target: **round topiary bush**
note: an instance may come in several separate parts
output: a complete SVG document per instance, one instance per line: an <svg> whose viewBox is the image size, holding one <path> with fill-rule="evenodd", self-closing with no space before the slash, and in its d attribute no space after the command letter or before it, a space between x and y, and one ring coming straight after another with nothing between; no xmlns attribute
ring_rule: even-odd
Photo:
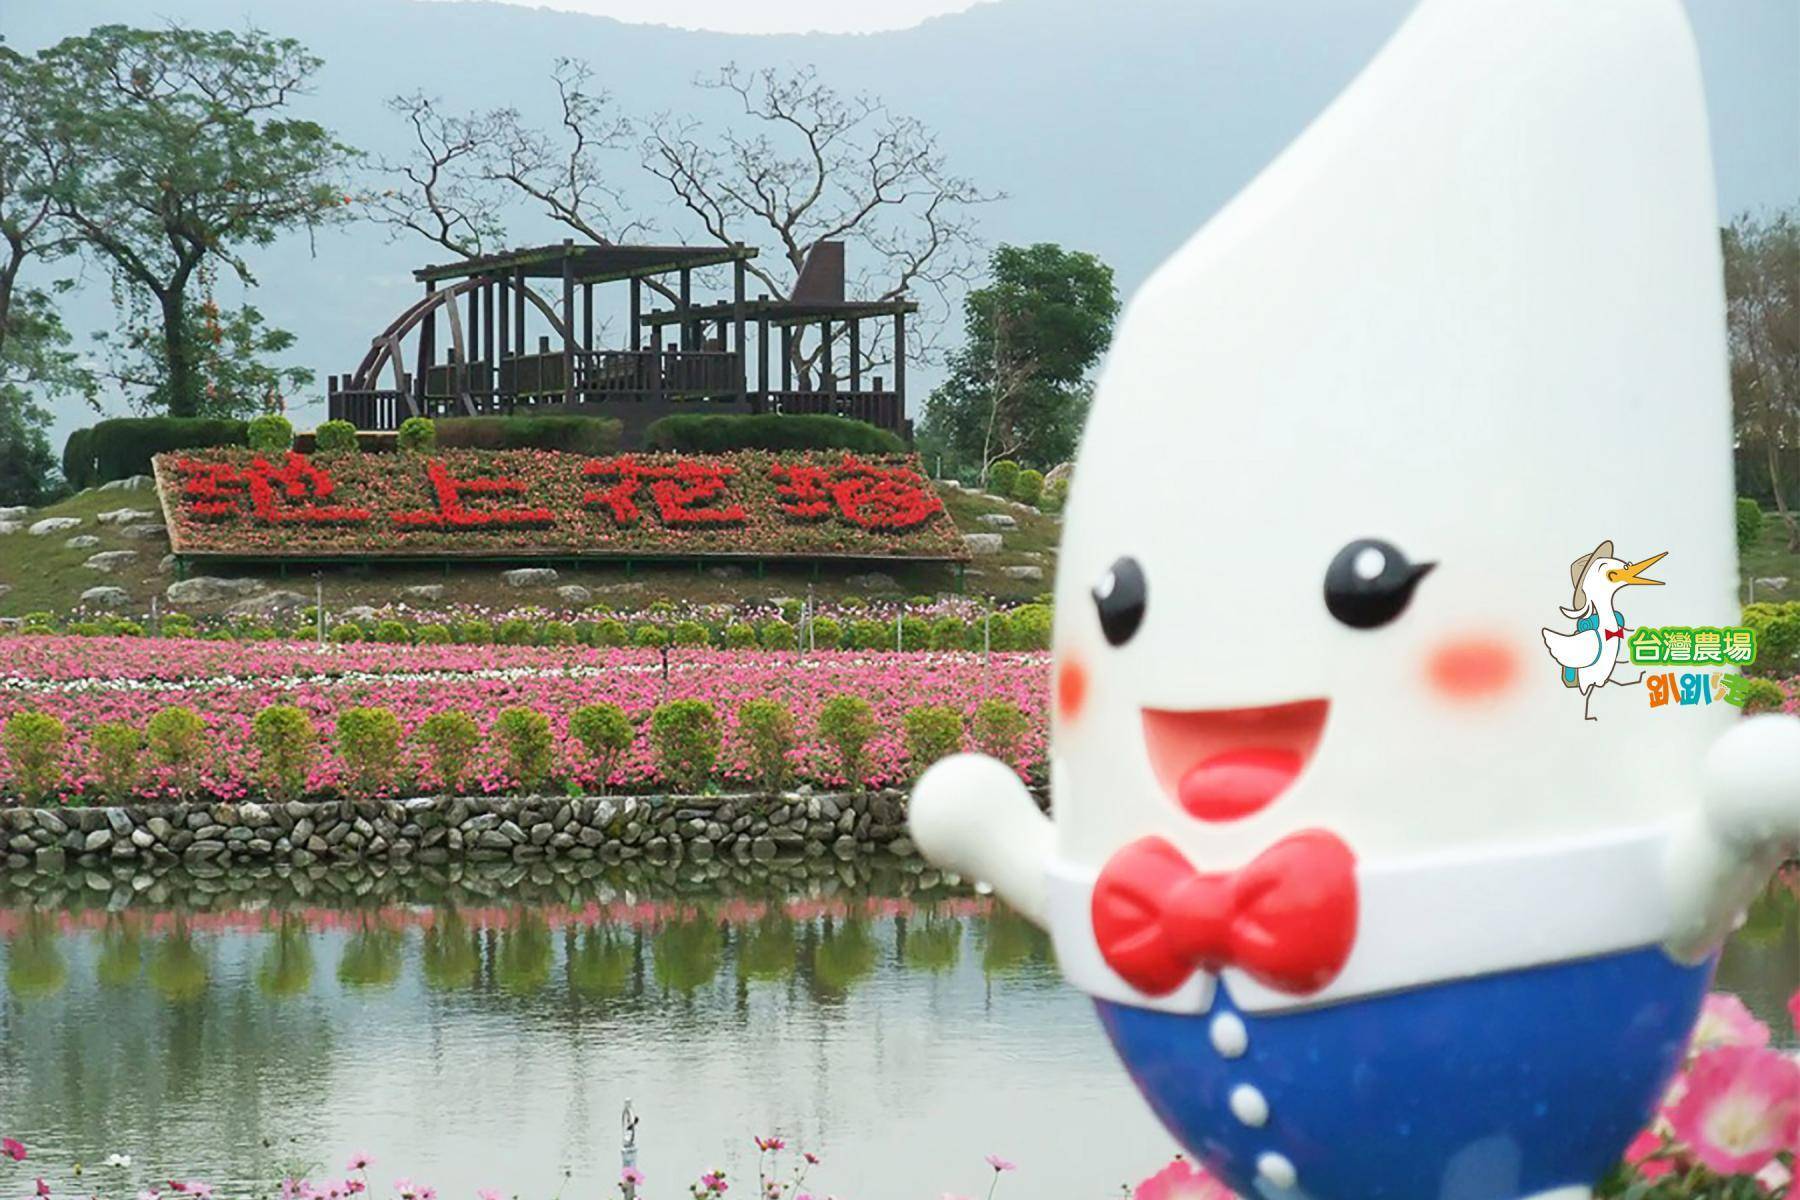
<svg viewBox="0 0 1800 1200"><path fill-rule="evenodd" d="M989 699L981 702L974 713L971 730L976 745L983 753L1017 768L1024 740L1029 730L1029 720L1019 706L1009 701L997 699Z"/></svg>
<svg viewBox="0 0 1800 1200"><path fill-rule="evenodd" d="M316 427L314 438L314 451L321 454L354 453L361 450L356 427L348 421L330 420Z"/></svg>
<svg viewBox="0 0 1800 1200"><path fill-rule="evenodd" d="M795 746L795 721L787 707L772 699L760 697L743 701L736 713L738 734L743 746L745 758L758 784L769 792L779 791L785 783L790 770L789 757Z"/></svg>
<svg viewBox="0 0 1800 1200"><path fill-rule="evenodd" d="M416 642L421 645L443 645L452 643L454 639L451 629L446 625L433 623L419 626L416 631Z"/></svg>
<svg viewBox="0 0 1800 1200"><path fill-rule="evenodd" d="M329 632L329 638L332 642L342 644L357 642L363 640L364 632L361 626L353 621L345 621L332 626Z"/></svg>
<svg viewBox="0 0 1800 1200"><path fill-rule="evenodd" d="M823 650L835 650L841 648L844 637L844 626L836 619L828 616L814 618L810 624L812 648Z"/></svg>
<svg viewBox="0 0 1800 1200"><path fill-rule="evenodd" d="M572 646L580 643L579 633L573 623L560 620L553 620L543 623L540 633L541 644L555 646Z"/></svg>
<svg viewBox="0 0 1800 1200"><path fill-rule="evenodd" d="M384 707L353 707L338 713L335 725L337 751L346 771L346 783L354 791L363 795L373 794L389 783L394 776L401 738L400 722L392 710Z"/></svg>
<svg viewBox="0 0 1800 1200"><path fill-rule="evenodd" d="M1042 473L1034 469L1026 469L1019 472L1014 481L1010 493L1012 498L1024 504L1036 506L1043 496L1044 480Z"/></svg>
<svg viewBox="0 0 1800 1200"><path fill-rule="evenodd" d="M758 632L759 643L764 650L793 650L797 646L795 629L784 620L772 619L763 624Z"/></svg>
<svg viewBox="0 0 1800 1200"><path fill-rule="evenodd" d="M632 633L631 640L633 645L646 648L657 648L667 645L669 641L668 631L660 625L647 623L636 626Z"/></svg>
<svg viewBox="0 0 1800 1200"><path fill-rule="evenodd" d="M1011 496L1020 471L1019 464L1009 459L1001 459L991 464L988 471L988 481L987 490L992 494L1002 496Z"/></svg>
<svg viewBox="0 0 1800 1200"><path fill-rule="evenodd" d="M1765 518L1759 504L1754 499L1739 497L1736 501L1736 530L1737 542L1740 553L1755 545L1761 536Z"/></svg>
<svg viewBox="0 0 1800 1200"><path fill-rule="evenodd" d="M195 783L205 745L206 724L198 713L186 706L172 706L160 710L151 717L146 726L146 743L152 760L159 766L168 770L177 786L189 790Z"/></svg>
<svg viewBox="0 0 1800 1200"><path fill-rule="evenodd" d="M285 416L270 413L262 415L250 420L247 426L247 440L251 449L263 454L283 454L292 447L294 439L294 428Z"/></svg>
<svg viewBox="0 0 1800 1200"><path fill-rule="evenodd" d="M429 453L436 449L437 441L437 433L435 424L430 418L416 416L405 419L397 430L396 441L397 446L402 452Z"/></svg>
<svg viewBox="0 0 1800 1200"><path fill-rule="evenodd" d="M714 705L698 698L669 701L655 709L651 721L651 740L662 774L672 785L691 792L699 790L711 777L722 741L721 726Z"/></svg>
<svg viewBox="0 0 1800 1200"><path fill-rule="evenodd" d="M279 704L265 707L252 718L252 736L260 756L259 773L270 795L281 800L294 800L303 792L318 744L317 730L305 712L293 705Z"/></svg>
<svg viewBox="0 0 1800 1200"><path fill-rule="evenodd" d="M95 726L89 736L90 769L99 781L102 793L111 803L124 804L132 797L141 776L141 757L143 738L137 729L122 721L104 721Z"/></svg>
<svg viewBox="0 0 1800 1200"><path fill-rule="evenodd" d="M548 721L543 715L529 708L517 706L504 709L497 717L489 733L506 764L508 774L522 791L530 791L549 777L552 766L552 740Z"/></svg>
<svg viewBox="0 0 1800 1200"><path fill-rule="evenodd" d="M1007 618L1009 638L1009 648L1017 650L1044 650L1049 648L1053 621L1053 611L1049 606L1040 604L1027 604L1011 610Z"/></svg>
<svg viewBox="0 0 1800 1200"><path fill-rule="evenodd" d="M456 710L444 710L430 714L420 725L413 740L426 748L428 761L444 793L453 795L461 785L480 739L479 730L475 722L467 713Z"/></svg>
<svg viewBox="0 0 1800 1200"><path fill-rule="evenodd" d="M933 763L961 750L964 736L964 719L961 711L946 705L921 705L908 710L903 719L905 746L915 774L920 774Z"/></svg>
<svg viewBox="0 0 1800 1200"><path fill-rule="evenodd" d="M24 799L36 801L48 798L61 781L64 752L68 741L65 724L58 717L32 710L24 710L9 717L0 736L19 792Z"/></svg>
<svg viewBox="0 0 1800 1200"><path fill-rule="evenodd" d="M454 631L454 639L458 644L473 645L491 644L494 640L494 630L492 624L484 620L472 619L457 622Z"/></svg>
<svg viewBox="0 0 1800 1200"><path fill-rule="evenodd" d="M630 631L624 623L614 618L608 618L597 622L596 637L596 644L605 647L623 647L630 644Z"/></svg>
<svg viewBox="0 0 1800 1200"><path fill-rule="evenodd" d="M853 649L870 651L891 650L894 646L894 631L891 625L885 622L873 620L858 620L852 623Z"/></svg>
<svg viewBox="0 0 1800 1200"><path fill-rule="evenodd" d="M626 714L617 704L598 703L580 707L569 715L568 734L581 745L594 766L595 779L602 793L606 790L613 775L635 739L636 731Z"/></svg>
<svg viewBox="0 0 1800 1200"><path fill-rule="evenodd" d="M931 623L931 649L938 651L959 651L967 648L968 626L962 619L952 616L944 616Z"/></svg>
<svg viewBox="0 0 1800 1200"><path fill-rule="evenodd" d="M867 747L879 731L872 705L860 696L840 695L831 698L822 706L818 717L817 730L819 738L832 753L847 785L858 790L864 787L868 764Z"/></svg>
<svg viewBox="0 0 1800 1200"><path fill-rule="evenodd" d="M745 622L733 622L724 630L724 643L727 648L742 649L755 647L758 643L758 633L755 627Z"/></svg>
<svg viewBox="0 0 1800 1200"><path fill-rule="evenodd" d="M705 646L711 643L711 635L706 626L696 621L684 620L676 623L672 630L672 643L679 646Z"/></svg>
<svg viewBox="0 0 1800 1200"><path fill-rule="evenodd" d="M372 632L372 640L379 643L394 644L411 644L413 640L412 630L403 622L395 619L386 619L377 623Z"/></svg>
<svg viewBox="0 0 1800 1200"><path fill-rule="evenodd" d="M1751 678L1746 681L1744 710L1746 714L1769 713L1782 712L1786 702L1786 695L1780 684L1771 679Z"/></svg>

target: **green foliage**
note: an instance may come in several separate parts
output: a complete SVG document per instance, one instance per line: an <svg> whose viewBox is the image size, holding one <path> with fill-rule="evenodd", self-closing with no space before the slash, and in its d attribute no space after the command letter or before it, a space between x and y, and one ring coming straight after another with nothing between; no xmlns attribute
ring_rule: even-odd
<svg viewBox="0 0 1800 1200"><path fill-rule="evenodd" d="M1021 503L1036 507L1042 497L1044 485L1044 475L1039 471L1027 468L1019 472L1012 485L1010 492L1011 497Z"/></svg>
<svg viewBox="0 0 1800 1200"><path fill-rule="evenodd" d="M903 649L910 651L926 650L931 646L931 632L930 625L923 617L908 615L901 618L901 642Z"/></svg>
<svg viewBox="0 0 1800 1200"><path fill-rule="evenodd" d="M673 644L680 646L705 646L710 644L711 636L706 626L692 620L684 620L676 623L673 628L672 635Z"/></svg>
<svg viewBox="0 0 1800 1200"><path fill-rule="evenodd" d="M186 706L171 706L160 710L151 717L146 726L146 744L152 761L171 773L177 785L185 789L193 787L205 745L205 723L198 713Z"/></svg>
<svg viewBox="0 0 1800 1200"><path fill-rule="evenodd" d="M864 785L867 768L867 747L878 731L874 710L867 700L855 695L839 695L828 699L820 709L817 725L818 736L831 751L843 776L850 786L860 790Z"/></svg>
<svg viewBox="0 0 1800 1200"><path fill-rule="evenodd" d="M497 449L550 449L582 454L608 454L616 451L621 441L622 423L615 418L560 414L534 416L468 417L438 419L435 423L437 445L444 448Z"/></svg>
<svg viewBox="0 0 1800 1200"><path fill-rule="evenodd" d="M644 436L647 449L691 453L715 453L750 449L774 451L818 449L840 449L870 454L900 453L907 449L903 441L891 432L865 422L828 415L732 414L708 415L683 414L663 418L649 425Z"/></svg>
<svg viewBox="0 0 1800 1200"><path fill-rule="evenodd" d="M1739 493L1759 500L1786 518L1788 551L1800 551L1800 524L1793 520L1786 498L1796 495L1796 447L1800 447L1800 286L1800 208L1790 207L1771 214L1741 217L1724 230L1722 244L1731 358L1730 370Z"/></svg>
<svg viewBox="0 0 1800 1200"><path fill-rule="evenodd" d="M1737 544L1740 554L1754 546L1760 538L1765 520L1761 507L1756 500L1740 496L1736 501L1735 515Z"/></svg>
<svg viewBox="0 0 1800 1200"><path fill-rule="evenodd" d="M275 413L266 413L249 420L247 427L247 440L250 448L264 454L283 454L292 447L294 439L293 427L286 417Z"/></svg>
<svg viewBox="0 0 1800 1200"><path fill-rule="evenodd" d="M903 719L905 745L915 773L921 773L933 763L961 750L964 736L964 718L960 711L948 705L923 705L908 709Z"/></svg>
<svg viewBox="0 0 1800 1200"><path fill-rule="evenodd" d="M614 618L607 618L596 623L596 644L605 647L622 647L630 644L630 631L624 623Z"/></svg>
<svg viewBox="0 0 1800 1200"><path fill-rule="evenodd" d="M463 711L446 709L430 714L419 726L412 740L426 748L429 763L445 794L455 794L467 774L469 765L480 739L479 729L472 717Z"/></svg>
<svg viewBox="0 0 1800 1200"><path fill-rule="evenodd" d="M394 777L402 735L400 723L393 711L385 707L352 707L338 714L335 726L337 750L346 770L348 787L360 795L372 795L385 787Z"/></svg>
<svg viewBox="0 0 1800 1200"><path fill-rule="evenodd" d="M572 623L561 620L545 621L540 630L540 640L543 645L564 646L573 646L581 643L577 629Z"/></svg>
<svg viewBox="0 0 1800 1200"><path fill-rule="evenodd" d="M421 645L441 645L450 644L455 640L451 628L447 625L435 623L427 623L417 627L415 635L417 643Z"/></svg>
<svg viewBox="0 0 1800 1200"><path fill-rule="evenodd" d="M661 625L645 623L637 626L632 632L632 644L639 647L652 648L668 645L669 637L667 630Z"/></svg>
<svg viewBox="0 0 1800 1200"><path fill-rule="evenodd" d="M990 282L964 297L964 344L950 356L948 378L928 397L919 435L923 449L942 453L954 472L979 474L984 463L1006 456L1044 465L1065 461L1073 454L1090 393L1089 373L1110 340L1119 305L1111 269L1093 255L1041 243L1026 247L1000 245L990 260ZM990 489L1009 495L990 481Z"/></svg>
<svg viewBox="0 0 1800 1200"><path fill-rule="evenodd" d="M496 718L490 733L506 763L508 773L521 789L528 792L548 778L552 767L552 740L548 721L543 715L529 708L516 706L503 710Z"/></svg>
<svg viewBox="0 0 1800 1200"><path fill-rule="evenodd" d="M372 632L372 640L379 643L394 644L411 644L413 640L412 630L403 622L395 619L386 619L377 623Z"/></svg>
<svg viewBox="0 0 1800 1200"><path fill-rule="evenodd" d="M1052 634L1053 611L1048 604L1030 604L1015 608L1007 614L1009 648L1017 650L1045 650L1049 648Z"/></svg>
<svg viewBox="0 0 1800 1200"><path fill-rule="evenodd" d="M437 431L434 423L430 418L414 416L408 418L402 422L397 433L396 442L398 449L403 452L422 453L429 453L435 449L437 442Z"/></svg>
<svg viewBox="0 0 1800 1200"><path fill-rule="evenodd" d="M827 616L814 618L811 622L812 645L817 649L824 650L841 648L844 635L844 627L837 619Z"/></svg>
<svg viewBox="0 0 1800 1200"><path fill-rule="evenodd" d="M1009 459L1002 459L993 463L989 468L988 481L988 488L994 495L1011 496L1021 471L1018 463Z"/></svg>
<svg viewBox="0 0 1800 1200"><path fill-rule="evenodd" d="M1746 681L1744 710L1747 715L1765 712L1779 712L1783 710L1787 698L1782 686L1773 679L1761 678L1753 678Z"/></svg>
<svg viewBox="0 0 1800 1200"><path fill-rule="evenodd" d="M364 631L358 623L351 621L344 621L332 626L329 630L328 637L331 642L339 644L345 644L363 641Z"/></svg>
<svg viewBox="0 0 1800 1200"><path fill-rule="evenodd" d="M612 775L635 739L635 728L620 706L610 703L596 703L578 708L569 715L568 734L579 743L595 766L595 778L602 792L606 790Z"/></svg>
<svg viewBox="0 0 1800 1200"><path fill-rule="evenodd" d="M317 427L314 434L314 452L321 454L355 453L360 451L360 442L355 425L345 420L328 420Z"/></svg>
<svg viewBox="0 0 1800 1200"><path fill-rule="evenodd" d="M854 649L870 651L891 650L894 645L894 629L886 622L870 619L852 621L851 628Z"/></svg>
<svg viewBox="0 0 1800 1200"><path fill-rule="evenodd" d="M533 622L523 617L513 617L499 622L494 628L494 640L496 644L518 646L535 644L538 640L538 631Z"/></svg>
<svg viewBox="0 0 1800 1200"><path fill-rule="evenodd" d="M758 640L761 647L768 650L794 650L797 644L795 628L786 622L778 619L772 619L763 623L758 632Z"/></svg>
<svg viewBox="0 0 1800 1200"><path fill-rule="evenodd" d="M22 710L9 716L0 735L19 793L28 800L47 799L60 782L67 739L66 727L59 718L34 710Z"/></svg>
<svg viewBox="0 0 1800 1200"><path fill-rule="evenodd" d="M1782 604L1756 603L1745 606L1741 623L1755 632L1757 640L1757 662L1752 669L1756 674L1779 678L1800 674L1800 600Z"/></svg>
<svg viewBox="0 0 1800 1200"><path fill-rule="evenodd" d="M654 710L651 722L651 741L663 776L679 787L690 792L699 790L711 777L721 745L722 735L720 722L714 706L709 702L697 699L683 699L665 703Z"/></svg>
<svg viewBox="0 0 1800 1200"><path fill-rule="evenodd" d="M244 421L231 419L158 417L108 419L72 434L64 453L64 474L74 488L88 488L129 476L149 474L153 455L175 450L219 446L247 446L249 429Z"/></svg>
<svg viewBox="0 0 1800 1200"><path fill-rule="evenodd" d="M112 803L122 804L128 801L136 788L141 772L142 737L137 729L122 721L104 721L94 726L89 736L90 769L99 779L102 794Z"/></svg>
<svg viewBox="0 0 1800 1200"><path fill-rule="evenodd" d="M484 620L476 619L469 619L457 622L454 629L454 639L459 644L476 645L489 644L493 642L495 634L492 624Z"/></svg>
<svg viewBox="0 0 1800 1200"><path fill-rule="evenodd" d="M279 704L262 708L252 720L252 735L260 756L260 774L269 793L277 799L294 800L303 792L318 745L318 733L312 721L305 712L293 705Z"/></svg>
<svg viewBox="0 0 1800 1200"><path fill-rule="evenodd" d="M980 702L974 713L971 732L977 748L984 754L1016 767L1025 738L1029 730L1029 720L1019 706L1009 701L991 698Z"/></svg>
<svg viewBox="0 0 1800 1200"><path fill-rule="evenodd" d="M739 649L754 647L758 644L758 631L754 626L746 622L733 622L724 630L724 640L726 648Z"/></svg>
<svg viewBox="0 0 1800 1200"><path fill-rule="evenodd" d="M1060 514L1066 505L1069 483L1068 478L1065 474L1046 485L1041 500L1037 503L1040 510L1047 514Z"/></svg>
<svg viewBox="0 0 1800 1200"><path fill-rule="evenodd" d="M40 506L58 499L66 486L57 479L58 463L48 437L53 415L44 402L61 398L94 400L99 384L85 357L68 349L71 338L61 319L59 298L43 290L14 284L9 302L0 311L0 398L0 506ZM12 195L25 195L35 186L31 175L48 164L25 155L13 159L3 144L24 131L7 112L10 103L33 109L37 101L26 81L10 82L12 60L0 59L0 136L0 159L7 159ZM12 229L27 245L31 239L15 224Z"/></svg>
<svg viewBox="0 0 1800 1200"><path fill-rule="evenodd" d="M758 697L744 701L736 711L737 727L746 758L759 785L769 792L779 791L785 783L790 770L789 757L795 746L795 723L791 712L783 704L771 699Z"/></svg>
<svg viewBox="0 0 1800 1200"><path fill-rule="evenodd" d="M937 651L955 651L965 649L970 627L961 618L946 616L931 622L930 648Z"/></svg>

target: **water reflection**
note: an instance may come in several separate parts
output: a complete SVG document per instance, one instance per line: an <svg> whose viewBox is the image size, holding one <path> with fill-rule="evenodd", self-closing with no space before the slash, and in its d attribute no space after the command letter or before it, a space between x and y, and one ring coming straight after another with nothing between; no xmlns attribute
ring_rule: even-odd
<svg viewBox="0 0 1800 1200"><path fill-rule="evenodd" d="M0 1006L0 1127L89 1162L131 1151L149 1172L189 1170L219 1183L254 1181L286 1165L365 1149L440 1188L550 1194L570 1171L569 1193L606 1194L616 1173L615 1115L628 1094L646 1116L644 1165L671 1195L702 1165L749 1171L748 1135L777 1131L828 1156L820 1187L862 1200L968 1191L983 1154L1000 1150L1036 1176L1041 1194L1101 1195L1172 1149L1115 1066L1082 999L1059 983L1046 935L1000 905L911 876L769 880L493 879L471 876L347 885L325 898L293 879L232 892L170 884L144 896L92 887L0 907L6 998ZM1784 1003L1800 981L1800 900L1780 885L1759 900L1723 958L1718 976L1792 1045Z"/></svg>

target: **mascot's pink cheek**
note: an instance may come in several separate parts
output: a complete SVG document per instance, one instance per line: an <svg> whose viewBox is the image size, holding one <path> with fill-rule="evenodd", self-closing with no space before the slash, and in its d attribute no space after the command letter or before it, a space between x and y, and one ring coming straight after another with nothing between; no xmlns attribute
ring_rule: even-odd
<svg viewBox="0 0 1800 1200"><path fill-rule="evenodd" d="M1055 687L1058 715L1064 722L1071 722L1078 718L1086 698L1088 683L1087 674L1084 667L1077 660L1067 659L1058 664Z"/></svg>
<svg viewBox="0 0 1800 1200"><path fill-rule="evenodd" d="M1511 647L1493 638L1459 638L1439 645L1427 657L1426 676L1433 689L1446 698L1458 702L1479 701L1493 699L1510 690L1520 676L1519 656Z"/></svg>

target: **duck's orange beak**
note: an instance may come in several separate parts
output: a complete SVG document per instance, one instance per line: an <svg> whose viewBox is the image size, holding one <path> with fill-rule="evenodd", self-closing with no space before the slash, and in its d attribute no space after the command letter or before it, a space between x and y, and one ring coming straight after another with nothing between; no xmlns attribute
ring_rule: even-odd
<svg viewBox="0 0 1800 1200"><path fill-rule="evenodd" d="M1664 581L1642 577L1641 573L1654 565L1666 556L1668 552L1663 552L1623 568L1610 571L1608 577L1610 581L1623 585L1639 585L1662 586Z"/></svg>

